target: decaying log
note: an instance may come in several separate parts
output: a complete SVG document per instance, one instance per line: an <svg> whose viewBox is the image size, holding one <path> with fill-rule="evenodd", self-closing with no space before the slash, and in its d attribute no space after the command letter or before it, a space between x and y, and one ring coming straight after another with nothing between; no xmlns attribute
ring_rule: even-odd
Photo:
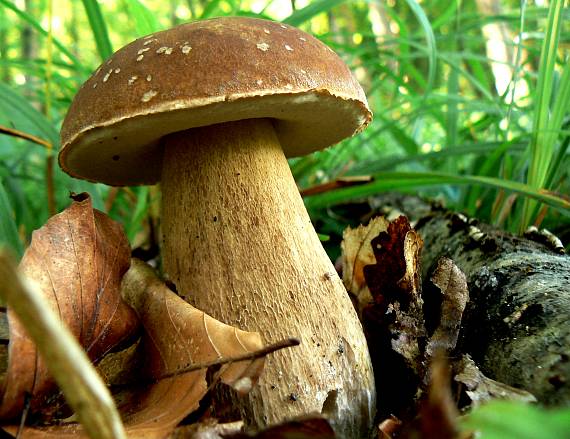
<svg viewBox="0 0 570 439"><path fill-rule="evenodd" d="M485 374L509 385L529 391L544 405L569 405L570 399L570 257L561 253L561 248L512 235L460 215L436 209L417 222L417 229L424 240L423 263L423 279L429 279L432 267L442 255L451 258L466 275L471 299L464 315L459 347L461 351L470 353Z"/></svg>

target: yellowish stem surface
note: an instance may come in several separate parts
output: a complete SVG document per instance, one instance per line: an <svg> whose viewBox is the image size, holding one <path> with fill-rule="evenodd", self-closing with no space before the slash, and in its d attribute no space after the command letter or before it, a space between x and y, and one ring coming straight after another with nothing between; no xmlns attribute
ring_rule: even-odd
<svg viewBox="0 0 570 439"><path fill-rule="evenodd" d="M317 412L329 416L341 437L363 437L371 426L375 403L374 379L367 346L360 323L342 283L321 244L309 218L270 120L244 120L182 132L166 137L162 179L163 203L163 260L166 273L187 301L223 322L251 331L259 331L266 342L271 343L290 337L299 337L303 343L298 347L284 350L268 356L260 384L250 395L247 409L252 417L249 422L259 426L277 423L296 416Z"/></svg>

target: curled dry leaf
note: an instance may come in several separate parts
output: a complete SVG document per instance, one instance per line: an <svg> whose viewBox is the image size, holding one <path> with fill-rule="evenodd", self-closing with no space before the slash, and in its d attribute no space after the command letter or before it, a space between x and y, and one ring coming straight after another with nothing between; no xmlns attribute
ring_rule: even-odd
<svg viewBox="0 0 570 439"><path fill-rule="evenodd" d="M485 376L478 368L469 355L463 355L461 359L454 365L455 373L454 380L459 383L465 385L465 391L472 403L473 408L485 402L495 399L503 399L530 403L538 401L533 395L525 390L514 388L503 383L491 379Z"/></svg>
<svg viewBox="0 0 570 439"><path fill-rule="evenodd" d="M378 439L390 439L397 436L402 427L402 421L392 415L390 417L382 421L378 426Z"/></svg>
<svg viewBox="0 0 570 439"><path fill-rule="evenodd" d="M197 365L219 359L238 356L261 349L263 345L259 333L246 332L220 322L191 306L166 287L156 276L151 268L143 262L133 259L131 268L123 280L123 294L128 303L136 309L145 329L142 345L146 362L143 369L148 372L150 378L158 381L135 392L135 397L119 409L125 414L124 419L128 436L140 438L158 438L170 433L180 421L197 408L201 399L207 391L206 368L161 379L191 365ZM231 385L239 391L247 392L256 382L262 371L264 360L258 359L253 361L243 361L222 366L220 377L223 382Z"/></svg>
<svg viewBox="0 0 570 439"><path fill-rule="evenodd" d="M376 263L363 267L364 276L375 302L385 308L391 303L399 302L403 309L408 309L410 305L416 306L421 299L420 294L420 277L419 270L420 264L419 259L423 244L421 237L411 227L406 217L401 216L389 223L387 230L378 234L371 242Z"/></svg>
<svg viewBox="0 0 570 439"><path fill-rule="evenodd" d="M427 344L426 350L427 356L433 356L434 352L441 349L448 353L455 349L457 342L462 318L466 305L469 299L469 294L467 282L465 275L455 264L451 259L445 258L441 258L431 279L432 283L440 289L442 295L441 302L439 323Z"/></svg>
<svg viewBox="0 0 570 439"><path fill-rule="evenodd" d="M52 307L78 339L92 361L96 361L133 334L139 324L134 311L123 302L120 293L120 281L130 265L130 248L121 226L102 213L93 209L88 194L82 194L75 197L73 204L63 212L54 216L40 229L33 233L31 245L26 251L19 267L22 274L36 283ZM50 412L46 400L56 387L34 345L27 335L23 324L9 310L8 314L10 333L8 370L3 384L0 417L4 419L17 417L22 410L25 394L31 395L31 411Z"/></svg>
<svg viewBox="0 0 570 439"><path fill-rule="evenodd" d="M373 238L377 237L380 233L387 230L389 222L383 217L375 217L366 225L360 225L354 229L348 227L343 233L343 240L341 244L342 254L343 282L347 290L355 296L361 309L372 301L372 296L364 277L364 267L375 263L375 257L371 242Z"/></svg>

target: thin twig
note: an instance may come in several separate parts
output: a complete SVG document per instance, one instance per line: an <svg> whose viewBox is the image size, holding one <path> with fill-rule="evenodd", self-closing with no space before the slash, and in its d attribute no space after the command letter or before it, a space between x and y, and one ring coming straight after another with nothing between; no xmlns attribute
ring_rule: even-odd
<svg viewBox="0 0 570 439"><path fill-rule="evenodd" d="M52 148L51 142L25 132L4 126L0 124L0 134L5 134L10 136L19 138L27 140L47 148Z"/></svg>
<svg viewBox="0 0 570 439"><path fill-rule="evenodd" d="M250 361L261 358L278 350L299 345L301 341L295 338L289 338L264 347L256 351L233 357L220 358L207 362L187 366L172 372L169 372L161 375L153 380L155 382L168 378L177 376L191 372L218 365L222 365L230 363L245 361Z"/></svg>
<svg viewBox="0 0 570 439"><path fill-rule="evenodd" d="M364 184L369 183L373 181L373 176L351 176L349 177L340 177L333 181L321 184L307 188L301 190L300 193L302 197L314 195L319 194L341 188Z"/></svg>

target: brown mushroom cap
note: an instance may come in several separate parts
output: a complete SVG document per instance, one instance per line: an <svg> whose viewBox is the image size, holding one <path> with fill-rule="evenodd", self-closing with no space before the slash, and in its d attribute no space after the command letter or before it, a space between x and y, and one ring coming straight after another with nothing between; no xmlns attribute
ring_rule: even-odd
<svg viewBox="0 0 570 439"><path fill-rule="evenodd" d="M139 39L119 50L97 70L78 92L64 121L61 133L62 148L59 158L61 167L72 176L113 185L151 184L159 181L162 161L161 137L171 133L197 127L250 118L271 118L283 150L288 157L303 155L332 145L364 128L372 117L363 91L344 63L332 50L315 38L291 26L259 19L234 17L213 19L186 24Z"/></svg>

